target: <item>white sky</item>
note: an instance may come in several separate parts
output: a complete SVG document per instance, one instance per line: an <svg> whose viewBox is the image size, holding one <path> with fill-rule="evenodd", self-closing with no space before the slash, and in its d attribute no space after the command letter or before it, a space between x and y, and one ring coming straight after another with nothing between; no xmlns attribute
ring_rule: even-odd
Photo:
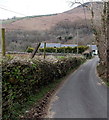
<svg viewBox="0 0 109 120"><path fill-rule="evenodd" d="M1 9L2 8L3 8L13 11L24 14L25 16L38 15L50 14L59 13L66 11L70 9L72 9L69 4L71 2L69 1L73 1L75 0L0 0L0 19L4 19L11 18L14 16L20 17L21 15L23 18L23 15L18 14L14 13ZM77 0L80 1L84 2L87 1L93 1L91 0Z"/></svg>

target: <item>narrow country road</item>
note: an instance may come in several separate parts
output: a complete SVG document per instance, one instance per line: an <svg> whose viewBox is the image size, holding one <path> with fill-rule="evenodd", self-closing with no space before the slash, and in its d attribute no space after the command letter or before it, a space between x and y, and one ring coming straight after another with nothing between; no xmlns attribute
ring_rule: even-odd
<svg viewBox="0 0 109 120"><path fill-rule="evenodd" d="M76 71L70 75L68 77L64 84L57 92L53 97L49 106L48 116L46 117L51 118L107 118L107 87L103 83L97 76L96 70L96 66L98 62L98 57L96 57L88 61L84 64Z"/></svg>

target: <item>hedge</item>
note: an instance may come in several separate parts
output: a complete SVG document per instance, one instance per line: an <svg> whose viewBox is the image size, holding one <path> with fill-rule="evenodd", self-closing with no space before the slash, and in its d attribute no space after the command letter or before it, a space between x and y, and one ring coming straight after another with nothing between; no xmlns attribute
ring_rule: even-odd
<svg viewBox="0 0 109 120"><path fill-rule="evenodd" d="M26 52L31 53L33 52L34 48L30 47L28 47L26 51Z"/></svg>
<svg viewBox="0 0 109 120"><path fill-rule="evenodd" d="M80 65L84 60L85 59L81 58L65 57L67 58L60 59L56 61L52 61L52 62L45 60L35 60L37 59L29 60L22 60L12 59L7 61L3 61L2 66L2 73L3 77L2 82L3 108L3 120L15 120L15 119L17 115L15 114L17 114L15 109L19 109L17 108L19 107L15 108L15 106L19 106L21 104L22 104L28 100L28 96L33 95L38 93L41 86L46 86L50 84L52 81L52 83L60 78L61 78L67 74L69 70L73 69Z"/></svg>
<svg viewBox="0 0 109 120"><path fill-rule="evenodd" d="M57 53L55 52L60 53L77 53L77 47L64 47L56 48L50 47L46 47L45 51L49 53ZM78 52L81 54L82 53L90 47L86 46L78 46ZM27 51L28 52L30 53L31 52L35 49L33 48L28 48ZM39 52L44 52L44 48L39 48Z"/></svg>

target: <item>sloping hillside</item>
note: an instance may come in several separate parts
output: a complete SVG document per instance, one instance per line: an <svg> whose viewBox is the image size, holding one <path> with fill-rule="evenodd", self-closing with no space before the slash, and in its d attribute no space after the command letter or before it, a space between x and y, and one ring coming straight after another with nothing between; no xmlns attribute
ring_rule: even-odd
<svg viewBox="0 0 109 120"><path fill-rule="evenodd" d="M27 30L31 31L36 30L42 31L40 30L48 30L54 26L61 21L69 21L74 22L78 20L85 19L85 15L86 13L86 18L89 19L91 18L91 13L89 9L91 5L91 3L85 3L84 6L89 6L87 7L88 8L84 7L85 11L84 11L82 6L81 5L75 8L70 10L63 13L56 14L52 15L44 16L38 16L40 17L36 16L36 17L34 16L17 19L14 21L15 20L11 20L13 21L6 24L3 24L3 27L7 28L9 30ZM95 13L96 19L99 19L100 17L101 12L102 8L102 3L100 2L94 2L93 4L93 8Z"/></svg>
<svg viewBox="0 0 109 120"><path fill-rule="evenodd" d="M7 50L18 51L24 51L26 50L28 46L33 46L38 42L42 42L44 41L54 43L52 42L62 43L66 43L77 44L77 40L79 44L80 45L95 44L96 42L93 36L92 28L91 23L91 12L89 9L91 5L91 3L85 3L84 6L85 6L83 10L83 8L81 5L75 8L70 10L63 13L55 14L52 15L32 16L21 18L14 18L10 20L3 21L3 27L7 28L6 29L6 36ZM93 5L95 19L94 17L94 23L99 25L99 23L101 19L102 3L98 2L94 2ZM78 38L77 35L77 30L78 32Z"/></svg>

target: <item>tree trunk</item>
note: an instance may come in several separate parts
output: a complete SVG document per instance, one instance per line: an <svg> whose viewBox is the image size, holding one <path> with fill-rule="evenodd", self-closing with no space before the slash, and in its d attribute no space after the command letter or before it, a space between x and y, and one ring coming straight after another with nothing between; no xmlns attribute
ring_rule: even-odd
<svg viewBox="0 0 109 120"><path fill-rule="evenodd" d="M107 39L106 44L107 42L107 48L106 52L107 56L107 82L109 82L109 0L107 3L106 9L107 7L106 14L107 14L106 17L107 29L106 27L107 33L106 37Z"/></svg>
<svg viewBox="0 0 109 120"><path fill-rule="evenodd" d="M100 64L105 67L104 74L105 72L105 76L104 76L108 83L109 81L109 2L104 2L103 10L102 21L102 28L100 34L97 34L97 42L99 53L100 60Z"/></svg>

